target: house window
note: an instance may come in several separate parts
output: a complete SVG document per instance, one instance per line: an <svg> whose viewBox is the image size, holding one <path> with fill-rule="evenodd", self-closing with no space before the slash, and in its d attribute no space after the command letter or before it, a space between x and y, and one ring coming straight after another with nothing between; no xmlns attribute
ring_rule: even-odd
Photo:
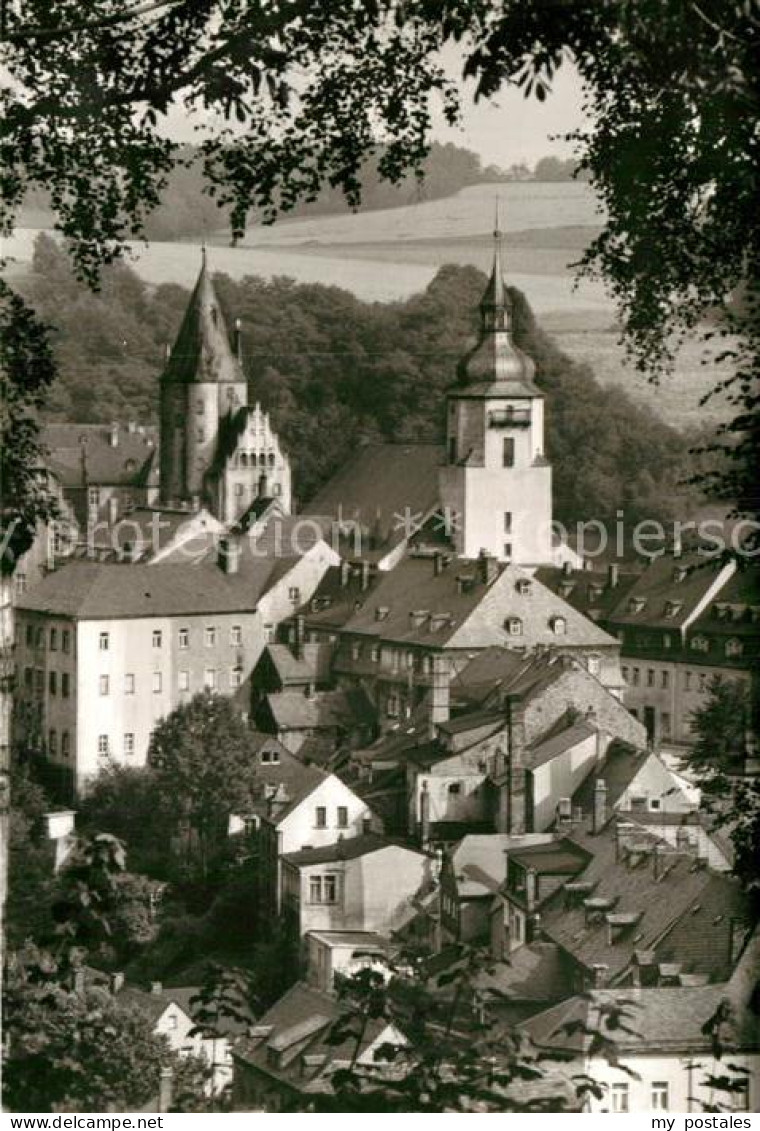
<svg viewBox="0 0 760 1131"><path fill-rule="evenodd" d="M338 877L336 874L328 873L321 876L312 876L310 879L310 902L320 904L334 904L338 902L338 894L339 890Z"/></svg>
<svg viewBox="0 0 760 1131"><path fill-rule="evenodd" d="M448 793L452 795L459 795L461 792L461 784L458 782L453 782L448 785Z"/></svg>
<svg viewBox="0 0 760 1131"><path fill-rule="evenodd" d="M373 662L379 662L381 658L381 647L378 645L374 645L371 649L371 658Z"/></svg>
<svg viewBox="0 0 760 1131"><path fill-rule="evenodd" d="M672 647L672 637L668 634L664 634L662 640L663 648L667 650Z"/></svg>
<svg viewBox="0 0 760 1131"><path fill-rule="evenodd" d="M109 738L107 734L102 734L98 736L98 754L101 756L108 756L109 752Z"/></svg>
<svg viewBox="0 0 760 1131"><path fill-rule="evenodd" d="M134 673L125 673L124 680L124 691L125 695L131 695L135 693L135 677Z"/></svg>
<svg viewBox="0 0 760 1131"><path fill-rule="evenodd" d="M152 646L155 648L162 648L162 630L153 630L152 635Z"/></svg>
<svg viewBox="0 0 760 1131"><path fill-rule="evenodd" d="M522 622L520 618L516 617L509 617L506 626L509 634L517 636L522 634Z"/></svg>
<svg viewBox="0 0 760 1131"><path fill-rule="evenodd" d="M512 530L512 512L504 512L504 534L511 534Z"/></svg>
<svg viewBox="0 0 760 1131"><path fill-rule="evenodd" d="M589 673L595 676L599 676L601 669L601 660L599 656L593 655L588 657L588 669Z"/></svg>
<svg viewBox="0 0 760 1131"><path fill-rule="evenodd" d="M511 561L512 555L512 543L505 543L503 553L504 558Z"/></svg>
<svg viewBox="0 0 760 1131"><path fill-rule="evenodd" d="M614 1112L627 1113L629 1110L629 1085L626 1083L617 1083L612 1085L610 1090L611 1104L611 1110Z"/></svg>
<svg viewBox="0 0 760 1131"><path fill-rule="evenodd" d="M684 673L684 689L687 691L691 690L692 674L689 670Z"/></svg>
<svg viewBox="0 0 760 1131"><path fill-rule="evenodd" d="M216 628L213 626L209 626L205 628L205 647L213 647L216 643Z"/></svg>
<svg viewBox="0 0 760 1131"><path fill-rule="evenodd" d="M272 624L265 624L264 627L265 638L268 643L274 643L276 638L276 627Z"/></svg>
<svg viewBox="0 0 760 1131"><path fill-rule="evenodd" d="M24 671L24 685L26 691L31 692L33 685L33 670L27 666Z"/></svg>
<svg viewBox="0 0 760 1131"><path fill-rule="evenodd" d="M135 735L131 732L124 733L124 754L128 756L134 754L135 750Z"/></svg>
<svg viewBox="0 0 760 1131"><path fill-rule="evenodd" d="M235 495L238 497L242 497L244 493L244 485L240 483L235 483Z"/></svg>
<svg viewBox="0 0 760 1131"><path fill-rule="evenodd" d="M632 671L632 682L633 686L638 686L640 681L640 671L638 667L634 667Z"/></svg>
<svg viewBox="0 0 760 1131"><path fill-rule="evenodd" d="M556 616L551 619L550 626L555 635L564 635L566 631L566 620L562 617Z"/></svg>
<svg viewBox="0 0 760 1131"><path fill-rule="evenodd" d="M49 671L49 694L53 696L57 695L57 673L54 671Z"/></svg>
<svg viewBox="0 0 760 1131"><path fill-rule="evenodd" d="M100 504L100 489L97 487L90 487L88 490L88 503L90 507L98 508Z"/></svg>
<svg viewBox="0 0 760 1131"><path fill-rule="evenodd" d="M36 637L36 648L43 648L44 646L45 631L44 628L40 626L37 630Z"/></svg>
<svg viewBox="0 0 760 1131"><path fill-rule="evenodd" d="M57 740L57 733L55 729L50 729L48 739L48 749L51 756L56 756L58 747Z"/></svg>
<svg viewBox="0 0 760 1131"><path fill-rule="evenodd" d="M662 689L669 689L669 672L664 669L661 673L661 685Z"/></svg>
<svg viewBox="0 0 760 1131"><path fill-rule="evenodd" d="M197 428L197 441L201 443L205 442L205 430L202 428Z"/></svg>
<svg viewBox="0 0 760 1131"><path fill-rule="evenodd" d="M655 678L656 674L654 669L647 669L647 687L655 687Z"/></svg>
<svg viewBox="0 0 760 1131"><path fill-rule="evenodd" d="M695 636L691 641L691 649L700 652L705 653L709 651L709 640L703 636Z"/></svg>
<svg viewBox="0 0 760 1131"><path fill-rule="evenodd" d="M206 669L204 673L204 687L210 690L216 689L217 683L217 673L215 669Z"/></svg>
<svg viewBox="0 0 760 1131"><path fill-rule="evenodd" d="M109 695L110 689L110 681L108 675L101 675L99 678L99 693L101 696L105 696Z"/></svg>
<svg viewBox="0 0 760 1131"><path fill-rule="evenodd" d="M300 601L300 587L291 586L288 591L289 598L292 602L297 603Z"/></svg>
<svg viewBox="0 0 760 1131"><path fill-rule="evenodd" d="M700 673L699 677L698 688L700 692L705 692L708 688L708 677L705 673Z"/></svg>
<svg viewBox="0 0 760 1131"><path fill-rule="evenodd" d="M41 669L35 669L35 694L41 697L44 692L44 671Z"/></svg>
<svg viewBox="0 0 760 1131"><path fill-rule="evenodd" d="M629 670L627 666L623 665L621 671L622 669L622 674L623 678L626 683L629 681Z"/></svg>
<svg viewBox="0 0 760 1131"><path fill-rule="evenodd" d="M649 798L649 811L661 811L661 798Z"/></svg>
<svg viewBox="0 0 760 1131"><path fill-rule="evenodd" d="M230 630L230 644L234 647L238 647L242 645L242 627L239 625L233 625Z"/></svg>
<svg viewBox="0 0 760 1131"><path fill-rule="evenodd" d="M68 731L63 731L61 735L61 755L67 759L70 755L70 735Z"/></svg>
<svg viewBox="0 0 760 1131"><path fill-rule="evenodd" d="M58 637L58 633L56 628L51 628L50 632L49 643L49 647L52 652L57 650Z"/></svg>
<svg viewBox="0 0 760 1131"><path fill-rule="evenodd" d="M65 653L69 653L70 649L70 634L69 630L62 630L62 651Z"/></svg>
<svg viewBox="0 0 760 1131"><path fill-rule="evenodd" d="M513 438L509 437L504 437L503 442L502 455L503 467L510 467L514 466L515 443Z"/></svg>
<svg viewBox="0 0 760 1131"><path fill-rule="evenodd" d="M275 483L272 488L272 492L273 496L281 496L281 486L279 483Z"/></svg>
<svg viewBox="0 0 760 1131"><path fill-rule="evenodd" d="M651 1089L651 1110L669 1110L669 1086L667 1082L662 1081L652 1082Z"/></svg>
<svg viewBox="0 0 760 1131"><path fill-rule="evenodd" d="M180 628L178 635L178 645L179 649L184 650L188 649L189 645L189 628Z"/></svg>
<svg viewBox="0 0 760 1131"><path fill-rule="evenodd" d="M160 693L162 690L162 672L153 672L152 677L152 689L154 693Z"/></svg>
<svg viewBox="0 0 760 1131"><path fill-rule="evenodd" d="M16 573L15 580L15 589L17 595L21 595L26 591L27 585L26 573L20 571Z"/></svg>
<svg viewBox="0 0 760 1131"><path fill-rule="evenodd" d="M737 639L732 639L727 641L725 647L725 653L727 657L732 657L741 656L743 652L743 643Z"/></svg>
<svg viewBox="0 0 760 1131"><path fill-rule="evenodd" d="M327 811L326 807L320 806L315 808L315 824L317 828L325 828L327 825Z"/></svg>
<svg viewBox="0 0 760 1131"><path fill-rule="evenodd" d="M242 686L243 680L243 670L239 667L233 667L230 672L230 686L233 688L238 688Z"/></svg>
<svg viewBox="0 0 760 1131"><path fill-rule="evenodd" d="M671 718L669 713L663 712L661 715L661 728L664 736L670 736L671 732Z"/></svg>
<svg viewBox="0 0 760 1131"><path fill-rule="evenodd" d="M70 677L69 673L65 672L61 674L61 694L63 698L69 698L70 692Z"/></svg>
<svg viewBox="0 0 760 1131"><path fill-rule="evenodd" d="M110 638L108 632L101 632L99 635L99 650L104 651L109 651Z"/></svg>
<svg viewBox="0 0 760 1131"><path fill-rule="evenodd" d="M400 706L399 696L394 693L388 696L386 707L386 713L388 717L397 718L399 714Z"/></svg>
<svg viewBox="0 0 760 1131"><path fill-rule="evenodd" d="M261 751L260 760L262 764L279 764L280 760L279 750L273 749L268 749L266 748Z"/></svg>
<svg viewBox="0 0 760 1131"><path fill-rule="evenodd" d="M357 661L361 658L362 649L361 644L355 642L351 646L351 652L352 660Z"/></svg>
<svg viewBox="0 0 760 1131"><path fill-rule="evenodd" d="M348 825L348 808L344 806L338 806L337 811L337 825L341 828L346 828Z"/></svg>
<svg viewBox="0 0 760 1131"><path fill-rule="evenodd" d="M31 625L27 625L26 630L26 646L30 648L33 646L34 636L34 630Z"/></svg>
<svg viewBox="0 0 760 1131"><path fill-rule="evenodd" d="M180 670L178 673L178 691L189 691L190 686L189 671L185 670Z"/></svg>

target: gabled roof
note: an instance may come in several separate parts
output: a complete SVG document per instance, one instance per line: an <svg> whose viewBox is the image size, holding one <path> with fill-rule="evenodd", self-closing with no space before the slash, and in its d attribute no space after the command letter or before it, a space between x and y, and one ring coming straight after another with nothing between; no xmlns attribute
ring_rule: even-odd
<svg viewBox="0 0 760 1131"><path fill-rule="evenodd" d="M492 968L484 970L475 977L474 984L480 993L494 998L497 1003L501 1000L553 1002L567 994L569 980L562 959L562 952L555 944L538 940L530 945L520 947L511 953L508 962L496 962Z"/></svg>
<svg viewBox="0 0 760 1131"><path fill-rule="evenodd" d="M715 583L720 573L720 563L695 551L677 556L667 555L654 559L644 573L638 577L619 602L613 606L608 615L609 622L615 625L679 628L687 621Z"/></svg>
<svg viewBox="0 0 760 1131"><path fill-rule="evenodd" d="M103 550L110 551L111 560L120 560L129 551L135 555L132 560L149 560L178 540L181 544L166 556L176 563L192 564L198 559L192 548L198 539L206 539L217 544L222 525L210 512L204 510L194 513L184 510L160 507L140 507L128 512L113 524L96 524L88 536L88 541L98 552L98 559L102 560L99 551Z"/></svg>
<svg viewBox="0 0 760 1131"><path fill-rule="evenodd" d="M282 859L290 864L301 867L352 860L394 847L419 856L427 855L423 850L373 833L344 838L333 844L309 849L304 849L285 854Z"/></svg>
<svg viewBox="0 0 760 1131"><path fill-rule="evenodd" d="M596 621L604 621L627 594L642 571L622 571L619 567L614 570L573 570L566 567L542 566L535 571L536 578L589 618Z"/></svg>
<svg viewBox="0 0 760 1131"><path fill-rule="evenodd" d="M267 645L266 651L283 685L293 684L300 685L312 683L315 678L315 667L312 654L305 650L301 656L296 656L289 645L277 643L271 643Z"/></svg>
<svg viewBox="0 0 760 1131"><path fill-rule="evenodd" d="M560 729L553 728L552 733L541 738L529 746L525 765L529 769L534 770L547 763L578 744L585 741L598 733L597 728L585 719L567 723Z"/></svg>
<svg viewBox="0 0 760 1131"><path fill-rule="evenodd" d="M606 802L609 813L613 808L650 759L654 758L660 761L654 752L646 750L637 750L625 743L615 739L610 745L601 764L590 773L575 792L572 799L573 807L581 808L586 813L592 813L597 779L602 779L606 786Z"/></svg>
<svg viewBox="0 0 760 1131"><path fill-rule="evenodd" d="M253 562L236 574L228 574L213 564L188 565L150 564L104 564L81 560L71 562L49 574L19 599L17 608L86 620L100 620L141 617L216 614L254 611L260 598L269 590L280 564L264 560Z"/></svg>
<svg viewBox="0 0 760 1131"><path fill-rule="evenodd" d="M324 782L332 776L317 766L304 764L298 771L288 789L288 799L279 810L271 814L268 818L273 824L278 825L284 820Z"/></svg>
<svg viewBox="0 0 760 1131"><path fill-rule="evenodd" d="M161 380L175 382L230 383L242 383L246 380L239 362L231 348L223 315L207 266L204 252L202 266L179 331Z"/></svg>
<svg viewBox="0 0 760 1131"><path fill-rule="evenodd" d="M514 836L507 834L492 833L480 835L466 835L456 846L451 855L451 867L456 880L460 898L474 898L496 894L504 882L506 873L506 853L517 846L540 845L550 842L554 836L550 833L526 834L522 836Z"/></svg>
<svg viewBox="0 0 760 1131"><path fill-rule="evenodd" d="M48 453L45 461L65 488L82 488L89 485L145 486L157 482L158 470L157 451L158 433L155 427L126 428L114 426L72 423L46 424L41 431L41 447Z"/></svg>
<svg viewBox="0 0 760 1131"><path fill-rule="evenodd" d="M305 510L304 515L329 516L351 522L358 522L365 532L360 554L386 552L408 536L404 516L423 516L436 506L438 499L438 470L445 456L442 445L426 443L373 444L360 447L311 501Z"/></svg>
<svg viewBox="0 0 760 1131"><path fill-rule="evenodd" d="M309 697L298 690L287 690L266 695L266 702L275 724L280 731L310 729L353 728L372 724L375 720L375 711L362 688L348 688L315 693Z"/></svg>
<svg viewBox="0 0 760 1131"><path fill-rule="evenodd" d="M618 642L516 566L493 563L493 580L487 582L483 579L480 562L455 559L437 574L431 558L410 554L390 571L383 573L370 593L357 597L355 613L344 626L345 631L397 642L438 647L484 648L497 644L528 649L541 645L569 648L580 646L609 647ZM520 618L523 630L519 637L510 636L504 622L511 617ZM553 630L557 620L564 620L565 630L560 636Z"/></svg>
<svg viewBox="0 0 760 1131"><path fill-rule="evenodd" d="M714 599L691 625L692 635L702 634L727 638L735 637L745 641L749 638L760 642L760 569L755 565L737 571L719 591ZM748 661L745 654L744 665Z"/></svg>
<svg viewBox="0 0 760 1131"><path fill-rule="evenodd" d="M278 513L271 516L261 530L252 529L236 536L236 543L240 550L241 569L246 563L268 560L292 561L301 557L307 553L322 540L316 527L302 521L299 516L283 516ZM215 562L219 547L219 533L200 531L175 550L170 551L158 564L176 564L182 562Z"/></svg>
<svg viewBox="0 0 760 1131"><path fill-rule="evenodd" d="M542 930L547 937L562 947L579 963L590 970L596 965L607 966L607 976L612 981L627 969L635 949L652 949L693 906L715 896L716 886L725 885L734 892L737 909L743 902L737 882L724 875L716 875L698 864L694 857L677 852L643 828L635 827L633 839L637 845L659 846L658 879L654 875L654 852L640 856L634 865L617 848L617 829L625 823L615 816L598 835L577 827L572 830L572 839L592 855L587 867L577 876L578 881L593 883L593 897L615 900L614 912L639 916L636 925L612 942L604 917L587 921L587 913L581 901L568 901L561 888L542 907ZM710 973L723 970L724 956L716 953Z"/></svg>

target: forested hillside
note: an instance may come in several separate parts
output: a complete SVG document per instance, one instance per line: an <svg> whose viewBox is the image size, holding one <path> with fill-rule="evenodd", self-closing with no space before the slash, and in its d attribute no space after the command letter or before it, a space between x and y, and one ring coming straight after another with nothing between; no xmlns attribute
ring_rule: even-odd
<svg viewBox="0 0 760 1131"><path fill-rule="evenodd" d="M217 275L216 284L227 318L241 318L251 395L269 409L294 463L297 497L304 503L364 438L399 440L440 439L444 416L444 391L454 378L456 364L477 330L477 304L486 281L482 273L472 267L443 267L424 293L398 304L365 304L339 288L249 277L239 282ZM555 514L565 522L585 518L613 518L621 506L629 519L667 517L688 457L686 439L617 388L601 387L588 368L570 360L537 325L524 295L512 290L516 340L537 362L537 380L547 396L547 451L554 464ZM32 272L22 287L42 317L56 328L54 342L61 375L47 405L50 418L89 421L157 421L158 380L166 343L174 340L189 292L173 284L150 289L129 269L121 265L107 271L101 293L94 294L72 280L64 254L48 236L38 238Z"/></svg>

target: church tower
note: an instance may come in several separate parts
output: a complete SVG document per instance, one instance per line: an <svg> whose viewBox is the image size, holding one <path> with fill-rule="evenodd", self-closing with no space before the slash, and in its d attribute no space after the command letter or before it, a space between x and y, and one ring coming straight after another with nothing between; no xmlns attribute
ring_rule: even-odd
<svg viewBox="0 0 760 1131"><path fill-rule="evenodd" d="M220 306L209 275L204 248L201 270L178 335L161 378L160 387L160 493L163 503L209 502L207 478L215 459L221 426L247 404L247 384L239 359L231 348Z"/></svg>
<svg viewBox="0 0 760 1131"><path fill-rule="evenodd" d="M484 551L498 559L529 567L553 562L551 527L552 517L551 467L544 456L543 395L534 383L535 363L513 344L510 302L502 273L501 238L497 219L492 273L480 304L481 327L477 344L459 363L457 384L447 394L446 459L440 474L440 498L451 523L456 551L461 557L474 558Z"/></svg>
<svg viewBox="0 0 760 1131"><path fill-rule="evenodd" d="M173 348L168 356L160 384L160 499L164 506L204 505L226 525L238 521L254 504L261 512L272 502L281 513L289 513L291 504L290 464L266 415L258 404L249 408L246 377L243 369L240 327L236 324L235 347L231 347L221 309L209 273L204 249L201 270Z"/></svg>

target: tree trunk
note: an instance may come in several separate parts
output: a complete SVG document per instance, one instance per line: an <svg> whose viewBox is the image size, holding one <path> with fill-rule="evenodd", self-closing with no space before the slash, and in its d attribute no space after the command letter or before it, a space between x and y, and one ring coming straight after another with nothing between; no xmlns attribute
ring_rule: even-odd
<svg viewBox="0 0 760 1131"><path fill-rule="evenodd" d="M13 684L15 671L13 653L13 576L0 571L0 953L4 953L5 931L5 913L8 885L9 836L11 719Z"/></svg>

